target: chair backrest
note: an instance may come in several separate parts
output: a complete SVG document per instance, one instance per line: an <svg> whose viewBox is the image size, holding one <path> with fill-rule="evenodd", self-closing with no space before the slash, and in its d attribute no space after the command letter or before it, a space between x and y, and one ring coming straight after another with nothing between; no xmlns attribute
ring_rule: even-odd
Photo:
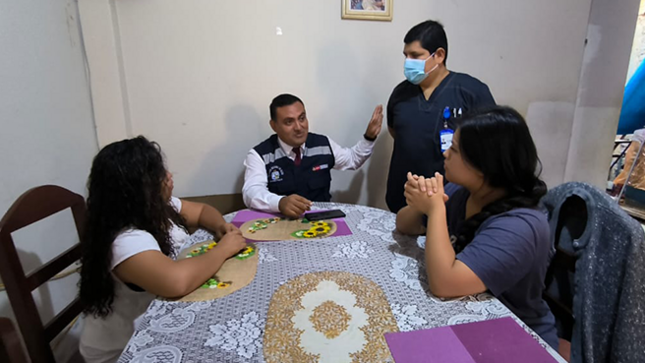
<svg viewBox="0 0 645 363"><path fill-rule="evenodd" d="M43 324L32 295L33 291L79 259L81 254L80 242L68 249L27 276L20 262L11 233L70 207L80 240L82 233L86 207L83 197L59 186L47 185L31 189L18 198L0 221L0 273L19 327L32 362L55 362L50 343L72 320L82 312L82 306L78 297L53 318L49 323Z"/></svg>
<svg viewBox="0 0 645 363"><path fill-rule="evenodd" d="M585 201L578 196L572 195L565 200L560 209L556 226L554 245L556 251L547 271L543 296L556 318L560 337L570 341L572 336L574 322L573 305L573 298L575 294L574 276L576 259L573 248L570 242L581 237L587 224L587 210Z"/></svg>
<svg viewBox="0 0 645 363"><path fill-rule="evenodd" d="M4 317L0 317L0 362L15 363L24 363L28 362L27 358L25 354L18 335L11 320Z"/></svg>

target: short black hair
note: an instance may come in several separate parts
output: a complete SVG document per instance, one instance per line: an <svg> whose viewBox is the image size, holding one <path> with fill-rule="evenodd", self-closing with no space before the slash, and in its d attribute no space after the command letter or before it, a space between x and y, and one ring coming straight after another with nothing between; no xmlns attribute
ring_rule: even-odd
<svg viewBox="0 0 645 363"><path fill-rule="evenodd" d="M294 95L290 94L280 94L273 99L270 105L270 112L271 120L277 121L276 118L276 112L277 108L291 105L299 101L304 107L304 104L301 99Z"/></svg>
<svg viewBox="0 0 645 363"><path fill-rule="evenodd" d="M447 37L442 24L436 21L428 20L415 26L409 30L404 39L404 44L409 44L415 41L419 41L424 49L428 50L432 54L442 47L445 51L444 65L446 64L448 56L448 46Z"/></svg>

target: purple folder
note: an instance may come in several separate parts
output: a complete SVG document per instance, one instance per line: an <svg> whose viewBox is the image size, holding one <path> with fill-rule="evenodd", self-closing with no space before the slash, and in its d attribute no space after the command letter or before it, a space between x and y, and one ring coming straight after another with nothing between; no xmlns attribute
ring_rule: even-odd
<svg viewBox="0 0 645 363"><path fill-rule="evenodd" d="M550 363L557 362L543 347L510 317L504 318L416 331L406 332L386 333L385 338L396 363L444 363L448 362L463 363Z"/></svg>
<svg viewBox="0 0 645 363"><path fill-rule="evenodd" d="M276 217L285 217L279 214L275 214L260 212L252 210L242 210L237 213L231 222L231 223L239 228L245 223L250 220L271 218ZM336 218L331 220L336 224L337 230L332 237L350 235L353 233L343 218ZM254 242L272 242L270 241L258 241L254 240Z"/></svg>

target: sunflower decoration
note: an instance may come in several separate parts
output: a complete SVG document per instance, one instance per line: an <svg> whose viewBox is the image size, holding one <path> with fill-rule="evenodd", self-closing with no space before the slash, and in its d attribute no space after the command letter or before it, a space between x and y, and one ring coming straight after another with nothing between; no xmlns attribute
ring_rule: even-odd
<svg viewBox="0 0 645 363"><path fill-rule="evenodd" d="M303 233L302 234L304 238L313 238L317 236L319 234L315 231L310 229L311 230L306 231Z"/></svg>
<svg viewBox="0 0 645 363"><path fill-rule="evenodd" d="M327 226L319 226L317 227L315 226L311 228L310 231L315 231L318 235L322 235L326 234L330 232L331 228Z"/></svg>
<svg viewBox="0 0 645 363"><path fill-rule="evenodd" d="M194 248L186 257L189 258L195 257L205 253L206 252L214 248L217 244L217 242L211 241L209 242L211 243L206 243L200 246Z"/></svg>
<svg viewBox="0 0 645 363"><path fill-rule="evenodd" d="M254 255L255 253L255 249L254 247L249 245L243 250L235 256L236 259L243 260L248 258Z"/></svg>
<svg viewBox="0 0 645 363"><path fill-rule="evenodd" d="M202 288L208 288L213 289L218 287L218 285L220 282L213 278L211 278L205 282L201 287Z"/></svg>
<svg viewBox="0 0 645 363"><path fill-rule="evenodd" d="M202 248L198 248L194 249L189 253L187 257L195 257L203 253L203 252Z"/></svg>
<svg viewBox="0 0 645 363"><path fill-rule="evenodd" d="M230 286L230 283L224 282L220 282L217 284L217 288L219 289L223 289L226 288Z"/></svg>
<svg viewBox="0 0 645 363"><path fill-rule="evenodd" d="M311 222L312 227L311 227L309 231L313 231L316 232L317 236L320 236L328 234L331 230L329 223L322 221L317 221L315 222Z"/></svg>
<svg viewBox="0 0 645 363"><path fill-rule="evenodd" d="M255 221L251 227L248 230L249 233L254 233L260 230L262 230L268 228L269 224L274 223L275 223L274 219L266 219L262 220L259 220Z"/></svg>
<svg viewBox="0 0 645 363"><path fill-rule="evenodd" d="M306 230L299 230L292 233L291 236L298 238L304 238L303 234L308 231Z"/></svg>

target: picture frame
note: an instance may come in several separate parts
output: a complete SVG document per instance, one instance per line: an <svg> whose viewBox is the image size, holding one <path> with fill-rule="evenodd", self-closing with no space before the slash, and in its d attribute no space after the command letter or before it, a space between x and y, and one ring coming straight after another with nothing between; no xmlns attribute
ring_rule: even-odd
<svg viewBox="0 0 645 363"><path fill-rule="evenodd" d="M392 21L393 13L393 0L341 0L342 11L341 12L341 18L344 19L368 20L377 21Z"/></svg>

